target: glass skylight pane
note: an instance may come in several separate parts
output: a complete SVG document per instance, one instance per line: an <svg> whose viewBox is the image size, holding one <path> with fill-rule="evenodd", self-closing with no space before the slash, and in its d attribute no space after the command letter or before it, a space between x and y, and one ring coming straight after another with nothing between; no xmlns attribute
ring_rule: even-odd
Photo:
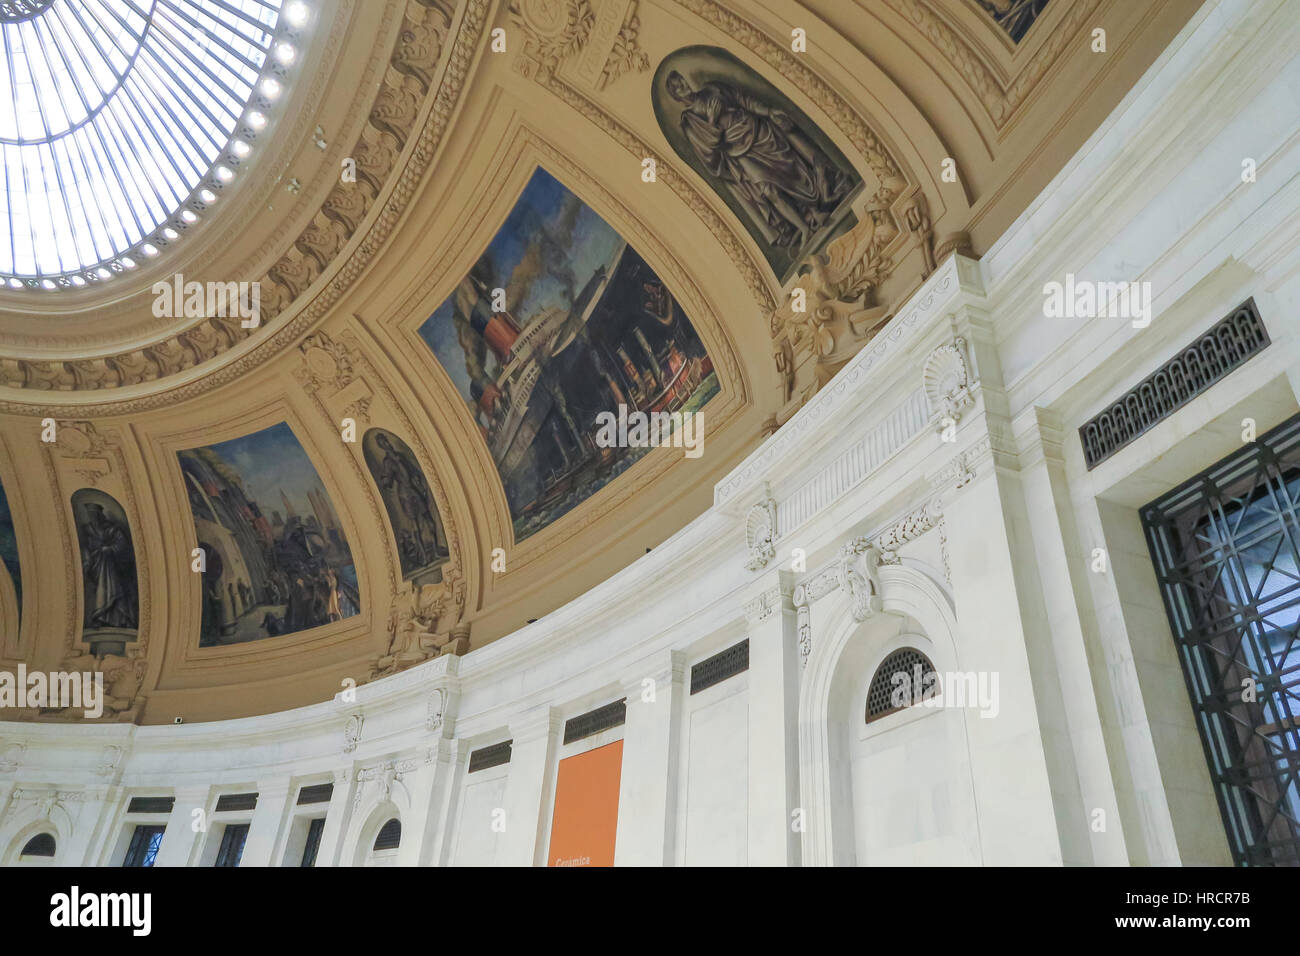
<svg viewBox="0 0 1300 956"><path fill-rule="evenodd" d="M276 35L282 0L56 0L45 4L32 0L39 12L21 19L0 13L0 216L9 224L8 242L0 242L0 280L86 277L127 252L134 258L149 239L158 242L192 196L217 180L212 169L231 149L231 138L263 78L269 75L268 52L285 34Z"/></svg>

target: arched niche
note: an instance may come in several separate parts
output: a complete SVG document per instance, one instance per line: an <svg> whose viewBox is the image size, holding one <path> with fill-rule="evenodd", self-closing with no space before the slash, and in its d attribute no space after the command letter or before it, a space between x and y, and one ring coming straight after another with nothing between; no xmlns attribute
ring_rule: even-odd
<svg viewBox="0 0 1300 956"><path fill-rule="evenodd" d="M882 662L899 649L914 648L926 657L940 675L956 673L959 665L956 620L947 592L934 580L917 569L896 565L878 568L881 609L860 622L853 617L850 596L839 592L825 598L813 627L812 646L800 684L800 788L804 812L803 859L804 865L978 864L981 859L966 721L971 711L947 706L911 706L867 722L868 689Z"/></svg>
<svg viewBox="0 0 1300 956"><path fill-rule="evenodd" d="M356 840L352 855L353 865L358 867L393 866L398 864L398 856L402 839L411 839L410 835L402 832L402 813L394 800L383 800L364 817L364 822L356 832ZM391 845L394 828L399 839L396 845Z"/></svg>
<svg viewBox="0 0 1300 956"><path fill-rule="evenodd" d="M92 488L83 488L72 493L71 504L79 547L82 589L82 639L96 656L126 654L126 644L137 640L139 629L139 597L136 556L128 518L120 503L109 494Z"/></svg>
<svg viewBox="0 0 1300 956"><path fill-rule="evenodd" d="M427 479L412 449L399 436L383 428L371 427L362 437L362 451L370 475L378 489L387 515L403 579L419 585L440 583L442 579L442 569L449 559L450 553L446 528Z"/></svg>
<svg viewBox="0 0 1300 956"><path fill-rule="evenodd" d="M799 264L856 223L851 204L863 192L897 194L906 184L901 178L882 183L872 171L867 181L819 126L779 89L732 54L716 46L696 45L674 50L659 63L652 85L652 102L659 127L675 153L705 181L744 226L781 284L792 278Z"/></svg>
<svg viewBox="0 0 1300 956"><path fill-rule="evenodd" d="M21 608L22 586L17 536L11 503L7 497L4 485L0 482L0 649L4 646L4 640L17 641L21 619Z"/></svg>

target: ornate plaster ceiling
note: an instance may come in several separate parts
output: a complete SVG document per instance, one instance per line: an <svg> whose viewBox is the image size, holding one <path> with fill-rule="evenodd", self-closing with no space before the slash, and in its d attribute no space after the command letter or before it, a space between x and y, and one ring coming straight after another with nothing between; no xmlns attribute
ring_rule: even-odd
<svg viewBox="0 0 1300 956"><path fill-rule="evenodd" d="M239 716L307 703L439 653L464 653L538 618L642 555L710 505L713 484L828 381L953 249L978 252L999 236L1115 104L1195 7L1195 2L900 0L513 0L391 0L315 5L289 107L246 178L180 255L113 288L60 290L60 297L0 299L0 658L106 671L118 719L153 722ZM618 406L703 415L704 453L688 458L681 446L609 451L596 440L596 413ZM237 316L156 316L154 282L260 281L261 321L247 329ZM736 160L713 148L718 132L776 142ZM1093 29L1106 29L1107 54L1091 51Z"/></svg>

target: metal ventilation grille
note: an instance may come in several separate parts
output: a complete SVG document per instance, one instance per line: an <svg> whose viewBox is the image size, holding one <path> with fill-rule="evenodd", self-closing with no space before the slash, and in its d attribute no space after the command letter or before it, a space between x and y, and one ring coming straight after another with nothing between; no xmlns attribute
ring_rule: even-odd
<svg viewBox="0 0 1300 956"><path fill-rule="evenodd" d="M620 700L568 720L565 725L564 740L565 744L590 736L610 728L622 725L626 718L626 698Z"/></svg>
<svg viewBox="0 0 1300 956"><path fill-rule="evenodd" d="M326 783L301 787L297 801L297 805L304 805L328 802L332 799L333 789L333 783Z"/></svg>
<svg viewBox="0 0 1300 956"><path fill-rule="evenodd" d="M1217 323L1186 348L1080 428L1080 433L1087 469L1091 469L1124 447L1222 379L1271 343L1252 298Z"/></svg>
<svg viewBox="0 0 1300 956"><path fill-rule="evenodd" d="M693 666L691 672L690 695L695 694L747 670L749 666L749 641L746 639Z"/></svg>
<svg viewBox="0 0 1300 956"><path fill-rule="evenodd" d="M480 749L471 752L467 772L472 773L509 763L512 753L512 739Z"/></svg>
<svg viewBox="0 0 1300 956"><path fill-rule="evenodd" d="M175 797L137 797L131 799L126 812L130 814L141 813L156 814L171 813L174 805Z"/></svg>
<svg viewBox="0 0 1300 956"><path fill-rule="evenodd" d="M248 811L256 808L258 793L242 793L240 794L228 794L220 796L216 805L215 812Z"/></svg>
<svg viewBox="0 0 1300 956"><path fill-rule="evenodd" d="M926 676L935 673L934 667L926 656L914 648L902 648L892 653L881 663L872 679L867 697L865 720L869 723L919 702ZM902 707L895 705L894 694L896 689L905 691L907 703ZM895 675L906 675L906 682L895 679Z"/></svg>
<svg viewBox="0 0 1300 956"><path fill-rule="evenodd" d="M372 849L378 851L399 848L401 837L401 824L399 819L393 818L384 824L377 835Z"/></svg>

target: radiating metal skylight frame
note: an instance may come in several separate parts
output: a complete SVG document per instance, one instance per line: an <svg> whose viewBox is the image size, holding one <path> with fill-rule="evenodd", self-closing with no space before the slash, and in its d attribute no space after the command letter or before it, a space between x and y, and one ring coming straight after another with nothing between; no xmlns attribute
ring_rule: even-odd
<svg viewBox="0 0 1300 956"><path fill-rule="evenodd" d="M237 178L272 125L302 50L301 34L311 14L305 0L52 0L0 0L0 217L10 228L0 240L0 281L10 289L53 290L77 288L103 282L163 252L196 226Z"/></svg>

